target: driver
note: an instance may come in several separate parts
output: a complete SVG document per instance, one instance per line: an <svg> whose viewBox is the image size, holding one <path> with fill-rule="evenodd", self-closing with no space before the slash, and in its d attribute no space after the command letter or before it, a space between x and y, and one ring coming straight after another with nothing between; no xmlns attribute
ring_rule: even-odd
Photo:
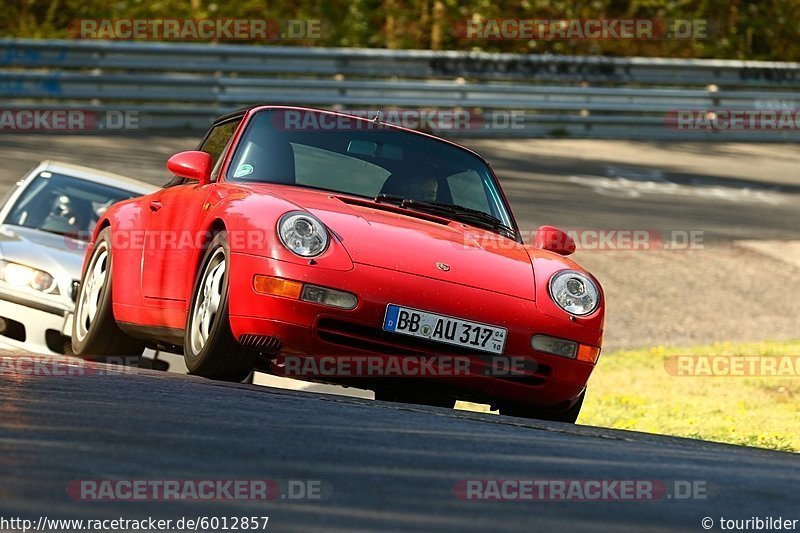
<svg viewBox="0 0 800 533"><path fill-rule="evenodd" d="M390 177L384 185L382 192L399 196L403 198L425 202L434 202L437 200L439 185L439 180L430 168L422 168L413 173L405 174L395 174Z"/></svg>
<svg viewBox="0 0 800 533"><path fill-rule="evenodd" d="M79 212L71 198L69 196L61 194L54 198L47 216L42 223L40 229L53 232L69 235L75 233L84 228L80 227Z"/></svg>
<svg viewBox="0 0 800 533"><path fill-rule="evenodd" d="M77 216L75 212L70 198L65 195L59 195L53 203L49 216L56 219L60 220L67 225L74 227L77 222Z"/></svg>
<svg viewBox="0 0 800 533"><path fill-rule="evenodd" d="M430 170L426 170L409 180L410 198L425 202L435 202L437 198L439 183L435 175Z"/></svg>

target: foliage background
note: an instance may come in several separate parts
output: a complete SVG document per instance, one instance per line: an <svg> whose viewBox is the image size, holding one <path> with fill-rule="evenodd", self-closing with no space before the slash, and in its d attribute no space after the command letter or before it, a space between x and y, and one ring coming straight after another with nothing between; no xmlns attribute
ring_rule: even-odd
<svg viewBox="0 0 800 533"><path fill-rule="evenodd" d="M71 0L2 0L0 27L3 37L69 38L69 22L83 18L250 18L323 20L325 28L321 39L284 41L274 44L295 45L433 49L438 50L475 50L524 53L595 54L614 56L658 56L696 58L756 59L795 61L800 59L800 0L664 0L461 0L284 0L277 2L260 0ZM521 18L544 19L575 18L642 18L666 20L707 19L713 29L708 38L693 40L662 40L640 41L627 40L563 41L481 41L465 39L452 29L456 23L475 18Z"/></svg>

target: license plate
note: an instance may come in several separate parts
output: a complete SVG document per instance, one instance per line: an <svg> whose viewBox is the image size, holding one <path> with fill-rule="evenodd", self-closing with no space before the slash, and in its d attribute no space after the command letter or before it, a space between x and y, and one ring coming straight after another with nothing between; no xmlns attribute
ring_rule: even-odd
<svg viewBox="0 0 800 533"><path fill-rule="evenodd" d="M387 307L383 328L385 331L417 337L439 342L487 352L499 354L503 352L507 334L507 329L481 323L390 304Z"/></svg>

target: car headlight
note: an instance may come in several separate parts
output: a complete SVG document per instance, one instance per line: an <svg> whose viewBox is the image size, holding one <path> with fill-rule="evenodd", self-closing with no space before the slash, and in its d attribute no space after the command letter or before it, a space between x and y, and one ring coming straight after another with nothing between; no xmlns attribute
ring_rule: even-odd
<svg viewBox="0 0 800 533"><path fill-rule="evenodd" d="M289 250L302 257L316 257L325 251L329 243L328 233L324 225L314 216L304 212L289 212L282 216L278 224L278 234L283 245Z"/></svg>
<svg viewBox="0 0 800 533"><path fill-rule="evenodd" d="M44 271L16 263L0 260L0 280L4 281L6 284L16 288L29 288L47 294L51 294L55 295L59 294L57 285L52 275Z"/></svg>
<svg viewBox="0 0 800 533"><path fill-rule="evenodd" d="M550 296L556 304L570 314L581 316L590 314L597 309L600 299L600 293L594 282L582 273L572 270L563 270L553 275L550 280L549 285Z"/></svg>

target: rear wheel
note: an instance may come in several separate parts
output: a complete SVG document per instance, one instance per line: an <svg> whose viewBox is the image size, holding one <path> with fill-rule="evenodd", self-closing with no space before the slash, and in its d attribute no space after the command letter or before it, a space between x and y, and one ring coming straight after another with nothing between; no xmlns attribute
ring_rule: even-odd
<svg viewBox="0 0 800 533"><path fill-rule="evenodd" d="M554 411L527 405L514 404L500 407L500 413L504 415L543 420L570 423L575 423L579 415L586 392L585 389L574 405L564 411Z"/></svg>
<svg viewBox="0 0 800 533"><path fill-rule="evenodd" d="M256 354L242 347L236 340L231 332L228 311L229 267L230 252L226 232L217 233L205 254L194 286L193 295L187 318L184 341L184 357L189 373L213 379L240 382L250 374L256 363Z"/></svg>
<svg viewBox="0 0 800 533"><path fill-rule="evenodd" d="M71 347L74 354L87 360L110 362L120 356L131 356L138 359L144 349L144 343L125 334L118 326L113 316L111 283L113 263L111 249L111 230L107 227L98 235L90 258L84 270L77 297L77 303L73 323Z"/></svg>

